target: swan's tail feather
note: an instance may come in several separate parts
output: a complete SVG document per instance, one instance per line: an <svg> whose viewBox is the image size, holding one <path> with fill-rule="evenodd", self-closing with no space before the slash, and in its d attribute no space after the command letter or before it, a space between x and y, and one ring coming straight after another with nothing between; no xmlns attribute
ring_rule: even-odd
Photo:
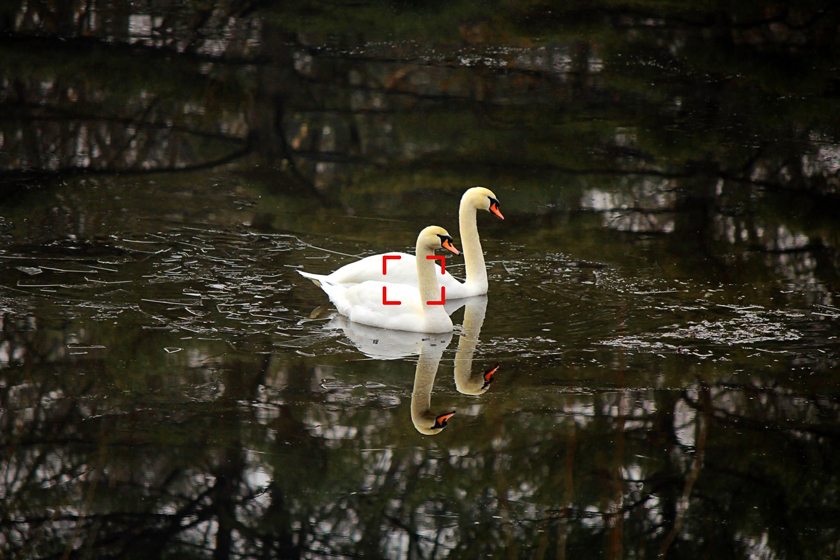
<svg viewBox="0 0 840 560"><path fill-rule="evenodd" d="M306 272L301 270L297 270L298 273L304 277L310 280L317 286L320 288L323 288L323 283L326 282L326 275L320 275Z"/></svg>

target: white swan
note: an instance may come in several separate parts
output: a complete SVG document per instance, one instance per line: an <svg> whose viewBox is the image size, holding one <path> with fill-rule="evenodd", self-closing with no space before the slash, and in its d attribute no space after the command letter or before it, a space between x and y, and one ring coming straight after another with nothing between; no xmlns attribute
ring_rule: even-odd
<svg viewBox="0 0 840 560"><path fill-rule="evenodd" d="M483 187L474 187L467 190L462 196L459 208L459 222L460 236L464 254L466 273L465 281L461 282L447 272L443 276L438 275L441 285L446 288L446 298L455 299L485 294L488 290L488 282L485 261L478 233L476 211L480 209L490 212L504 220L498 200L492 191ZM318 283L322 281L340 285L351 285L373 280L382 280L386 278L388 282L418 286L418 276L410 255L403 253L387 253L391 255L402 255L402 260L388 263L387 278L382 275L382 254L370 256L344 266L328 275L321 275L298 271L301 275Z"/></svg>
<svg viewBox="0 0 840 560"><path fill-rule="evenodd" d="M434 250L441 248L459 254L446 230L437 226L430 226L423 229L418 236L416 244L416 254L413 259L419 286L372 280L351 285L335 284L325 277L313 279L327 294L340 313L352 321L381 328L415 332L434 333L451 332L453 325L442 304L432 303L446 299L446 295L438 283L439 270L429 258L434 258ZM399 260L388 261L388 266L412 256L407 254ZM379 259L380 272L385 263Z"/></svg>

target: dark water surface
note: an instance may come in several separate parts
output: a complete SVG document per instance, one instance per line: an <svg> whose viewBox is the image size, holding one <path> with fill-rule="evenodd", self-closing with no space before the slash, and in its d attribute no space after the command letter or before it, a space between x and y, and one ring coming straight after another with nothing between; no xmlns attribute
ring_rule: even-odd
<svg viewBox="0 0 840 560"><path fill-rule="evenodd" d="M259 2L9 2L0 17L0 557L19 558L444 558L826 558L840 556L840 91L839 9L816 2L685 8L668 2L596 3L575 7L455 2L421 8L410 3L296 4L293 9ZM495 190L507 220L480 213L479 227L488 261L490 292L454 311L454 334L426 337L360 328L336 317L324 294L294 271L327 272L360 256L388 250L412 250L418 230L434 222L457 233L457 204L463 189L479 183ZM435 436L416 418L425 411L457 413ZM501 365L489 389L482 387L484 370ZM460 276L463 260L453 256L446 266Z"/></svg>

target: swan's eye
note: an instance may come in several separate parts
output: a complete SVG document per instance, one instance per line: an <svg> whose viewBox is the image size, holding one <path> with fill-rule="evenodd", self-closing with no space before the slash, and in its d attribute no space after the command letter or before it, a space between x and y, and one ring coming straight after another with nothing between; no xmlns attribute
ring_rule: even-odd
<svg viewBox="0 0 840 560"><path fill-rule="evenodd" d="M454 240L450 236L438 234L438 236L440 239L440 243L441 247L457 255L460 253L454 244Z"/></svg>
<svg viewBox="0 0 840 560"><path fill-rule="evenodd" d="M499 218L503 220L504 217L500 210L500 204L498 200L492 197L488 197L490 201L490 205L488 210Z"/></svg>

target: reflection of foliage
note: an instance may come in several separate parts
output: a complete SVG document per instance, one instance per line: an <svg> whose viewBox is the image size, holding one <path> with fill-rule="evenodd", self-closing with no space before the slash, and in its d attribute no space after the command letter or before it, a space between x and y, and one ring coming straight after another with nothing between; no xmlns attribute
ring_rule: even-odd
<svg viewBox="0 0 840 560"><path fill-rule="evenodd" d="M690 8L669 2L611 2L550 8L539 3L499 4L491 17L477 17L487 9L484 3L460 2L437 6L373 3L344 10L307 3L258 9L257 3L231 2L209 10L201 3L184 7L136 6L134 14L112 9L112 16L99 15L85 35L113 33L118 45L74 37L67 45L85 56L64 49L44 67L37 38L11 40L11 73L34 87L46 80L67 84L49 108L59 120L98 112L86 104L102 105L98 117L162 126L174 134L180 127L218 141L258 139L261 153L296 163L321 186L340 183L348 170L363 181L434 168L462 183L486 176L488 167L519 182L572 173L661 173L829 191L835 188L824 144L836 145L837 129L823 115L831 113L834 79L830 43L835 35L821 32L837 20L837 10L799 4L792 10L751 1L738 6ZM460 45L441 49L396 41L357 47L328 37L331 24L347 30L360 17L367 33L419 37L429 33L461 33ZM72 13L52 12L44 5L29 2L19 15L19 32L73 34L60 20ZM240 107L240 101L255 96L275 99L275 106ZM295 67L275 83L275 65ZM140 153L147 163L164 156L150 152ZM26 93L16 103L39 103ZM29 56L17 57L22 48L33 51ZM261 35L252 22L263 22ZM764 109L751 110L758 100Z"/></svg>
<svg viewBox="0 0 840 560"><path fill-rule="evenodd" d="M231 182L244 178L246 195L229 188L229 198L247 199L259 183L267 194L293 176L315 186L321 199L402 219L430 216L435 204L474 181L505 187L511 237L525 236L540 258L576 233L559 224L578 209L597 234L566 242L592 258L620 262L627 244L610 242L602 224L624 233L668 236L665 245L682 259L660 259L664 278L714 268L728 281L747 285L771 269L828 307L837 281L836 191L840 130L828 116L836 113L836 10L810 1L785 10L757 2L696 5L666 1L571 3L547 11L545 3L387 2L345 7L302 2L277 7L259 2L134 3L134 13L111 1L5 4L2 18L18 26L1 46L2 174L7 177L73 172L141 172L232 164ZM823 386L792 377L778 364L756 386L701 369L698 383L685 384L687 362L668 362L669 390L569 383L569 392L534 384L447 432L445 443L410 441L406 407L318 386L319 369L292 353L252 354L244 348L272 348L254 322L242 349L193 339L186 351L162 356L169 337L122 320L119 330L97 321L67 320L50 304L30 315L5 315L0 350L2 444L3 554L36 557L308 555L387 556L560 556L565 550L690 557L726 550L738 555L825 557L836 551L838 489L837 402ZM66 238L97 242L96 235L125 231L114 193L126 184L114 179L106 190L75 182L44 204L32 190L6 201L11 235L44 245ZM255 211L266 229L350 233L376 239L300 197L264 197ZM216 176L164 174L167 189L153 189L140 214L166 211L192 224L192 197L205 197ZM247 252L221 235L182 252L184 262ZM239 224L250 216L226 199L213 199L217 214ZM182 307L172 306L164 326L195 326ZM236 321L209 302L204 326ZM618 329L611 307L586 318ZM71 351L84 344L108 347L85 358ZM779 299L779 283L765 282L766 301ZM266 275L235 283L240 289L253 289ZM820 375L836 366L831 357L813 367ZM133 288L129 298L148 296L155 287ZM358 373L383 374L376 365L361 364ZM544 264L548 276L569 263ZM573 372L596 380L603 370ZM319 356L319 364L338 364L338 357ZM186 183L193 189L180 199L174 193ZM158 232L155 243L178 245Z"/></svg>
<svg viewBox="0 0 840 560"><path fill-rule="evenodd" d="M469 429L451 429L447 452L429 439L396 446L413 432L407 421L371 405L335 408L307 380L314 374L292 358L277 356L280 362L242 355L230 360L210 360L197 367L169 360L126 370L109 363L113 358L131 364L133 356L110 353L105 360L74 360L55 354L68 340L45 325L34 331L6 315L3 334L16 361L4 368L2 392L4 446L11 450L3 466L5 552L47 558L74 549L79 557L121 556L274 554L286 557L309 554L495 557L514 546L527 556L553 557L566 551L623 549L647 557L667 548L674 557L693 557L702 549L823 557L838 543L837 527L820 526L819 519L831 519L838 491L835 424L817 419L838 419L837 402L777 388L696 384L682 392L630 389L597 395L543 396L541 405L568 411L562 416L488 409ZM146 339L114 345L143 355L158 344ZM219 390L206 394L196 393L195 376L204 377ZM747 433L751 453L734 452ZM101 332L89 331L90 339L112 343ZM217 355L217 348L193 348L201 355ZM114 392L113 386L132 386L131 393ZM392 412L407 417L403 405ZM280 404L294 394L296 403Z"/></svg>
<svg viewBox="0 0 840 560"><path fill-rule="evenodd" d="M151 167L177 169L193 166L202 161L226 161L232 152L241 155L245 139L237 130L236 115L227 116L225 107L231 104L230 88L236 72L211 77L200 75L197 61L171 61L132 47L122 49L94 44L83 50L84 58L75 52L61 52L57 55L44 56L55 46L32 40L0 51L5 67L15 75L15 87L5 90L0 99L8 112L3 127L6 138L19 138L20 142L1 159L7 175L45 172L146 170ZM171 73L161 73L157 66L164 62ZM23 46L27 48L26 55L19 52Z"/></svg>

